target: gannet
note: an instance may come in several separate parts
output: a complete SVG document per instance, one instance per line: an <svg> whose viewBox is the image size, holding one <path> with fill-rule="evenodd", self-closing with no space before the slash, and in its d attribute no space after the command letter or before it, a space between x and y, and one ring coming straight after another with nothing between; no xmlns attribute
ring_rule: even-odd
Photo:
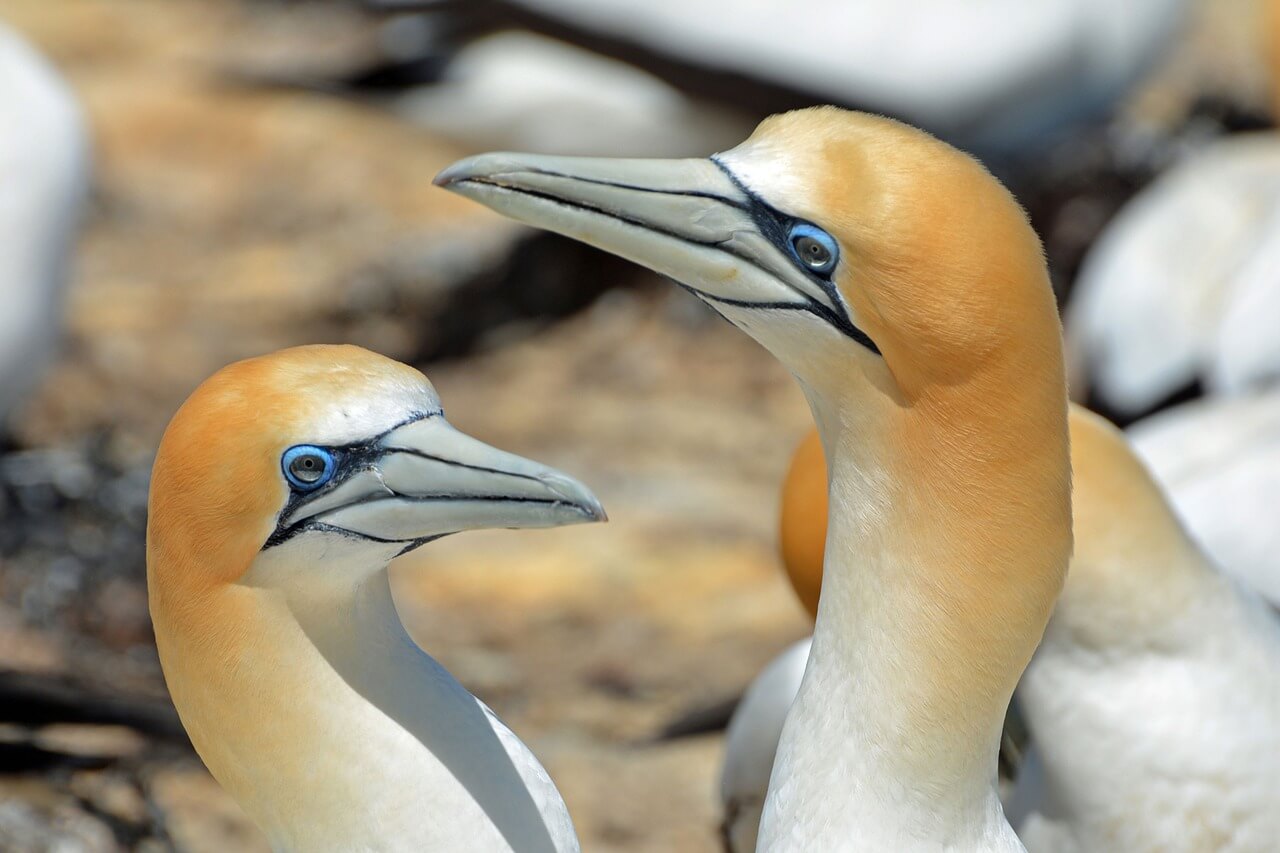
<svg viewBox="0 0 1280 853"><path fill-rule="evenodd" d="M1179 523L1161 490L1116 429L1082 410L1073 417L1075 551L1068 580L1045 635L1017 690L1043 773L1040 806L1018 829L1029 851L1240 851L1270 851L1280 837L1280 814L1275 798L1280 762L1280 619L1260 598L1217 571Z"/></svg>
<svg viewBox="0 0 1280 853"><path fill-rule="evenodd" d="M202 384L173 416L157 452L150 493L147 556L150 606L164 675L185 728L210 771L262 828L275 850L577 851L578 843L561 795L533 754L496 716L410 639L396 614L386 568L395 557L449 533L478 528L550 527L604 519L599 502L582 484L549 468L482 444L449 426L433 388L420 372L350 345L291 348L229 365Z"/></svg>
<svg viewBox="0 0 1280 853"><path fill-rule="evenodd" d="M1162 616L1172 623L1197 625L1181 639L1174 668L1189 676L1221 654L1228 659L1223 672L1208 680L1172 689L1134 677L1159 668L1143 658L1154 638L1147 625L1132 626L1123 618L1104 646L1086 650L1067 632L1046 637L1047 670L1034 661L1017 693L1048 692L1051 708L1023 704L1023 720L1047 738L1084 747L1087 758L1080 769L1061 763L1077 754L1073 749L1050 750L1048 760L1034 745L1005 804L1011 818L1020 823L1035 814L1020 834L1034 850L1144 849L1133 839L1142 839L1153 850L1203 849L1204 837L1182 833L1177 823L1206 803L1196 800L1198 790L1221 796L1206 780L1219 772L1242 792L1236 815L1244 822L1270 812L1266 798L1249 801L1247 791L1263 789L1276 760L1215 765L1213 758L1252 746L1264 750L1280 728L1280 714L1250 695L1251 686L1223 683L1244 677L1236 663L1248 666L1250 649L1259 651L1264 669L1280 660L1280 646L1267 652L1269 629L1250 630L1251 617L1220 632L1219 622L1233 623L1235 608L1254 614L1249 592L1234 596L1172 521L1170 500L1193 536L1213 545L1214 562L1245 585L1275 580L1274 526L1268 516L1280 466L1280 396L1202 401L1169 411L1131 429L1133 450L1101 419L1079 406L1071 409L1076 554L1062 599L1104 621L1146 597L1149 609L1170 604L1151 572L1164 573L1171 547L1191 562L1189 582L1198 593L1192 613L1176 597ZM808 653L805 639L780 654L750 686L729 727L721 785L726 835L734 851L751 851L783 719L798 690ZM826 518L825 462L813 431L794 455L782 500L784 562L797 592L820 585L825 524L796 524L796 519ZM1112 819L1125 822L1126 843L1099 837L1097 828L1078 829L1077 824L1103 821L1106 811L1078 803L1069 809L1047 797L1047 775L1060 773L1086 793L1133 804L1113 806ZM1108 774L1111 762L1142 763L1146 753L1186 764L1188 771L1168 769L1160 794L1161 808L1145 808L1133 797L1146 783L1142 776L1123 781ZM1116 682L1128 685L1129 705L1116 708L1098 700ZM1220 744L1221 737L1258 730L1255 714L1263 724L1259 740ZM1275 703L1277 675L1263 678L1263 699ZM1148 705L1182 722L1159 728ZM1255 846L1210 844L1208 849L1263 849ZM1071 815L1068 825L1046 820L1046 814ZM1075 680L1067 688L1054 688L1053 678ZM1115 718L1088 717L1103 706ZM1218 691L1242 701L1223 706ZM1132 459L1134 451L1151 466L1150 473ZM1089 661L1072 672L1063 662ZM1072 837L1078 830L1089 844Z"/></svg>
<svg viewBox="0 0 1280 853"><path fill-rule="evenodd" d="M829 527L822 592L807 670L785 725L761 824L760 850L1020 850L1021 846L1002 813L995 782L1001 724L1016 682L1040 638L1064 578L1071 542L1067 406L1060 329L1039 242L1013 197L972 158L904 124L863 114L821 107L768 118L741 146L704 160L618 160L489 154L459 162L439 175L436 182L519 220L572 236L670 275L771 351L800 379L831 462Z"/></svg>
<svg viewBox="0 0 1280 853"><path fill-rule="evenodd" d="M0 433L20 400L32 389L55 351L64 291L79 219L87 196L89 176L89 143L83 117L75 96L46 60L15 32L0 24L0 129L0 214L0 251L5 259L0 267Z"/></svg>
<svg viewBox="0 0 1280 853"><path fill-rule="evenodd" d="M1172 44L1186 17L1188 0L1131 0L1123 4L1097 0L971 0L962 4L946 0L812 0L801 9L787 3L665 0L490 0L484 3L442 5L424 0L375 0L374 5L395 9L428 8L431 30L447 33L517 28L541 33L635 65L694 96L752 116L822 101L894 115L993 158L1024 153L1082 124L1103 118ZM596 90L598 82L588 77L577 82L581 92ZM667 131L677 138L687 138L684 128L672 125Z"/></svg>
<svg viewBox="0 0 1280 853"><path fill-rule="evenodd" d="M632 65L559 40L520 30L505 30L470 41L438 61L441 70L422 80L409 75L391 84L378 70L368 69L361 76L374 78L376 85L326 85L385 107L410 122L475 148L507 146L536 151L624 156L642 152L664 156L683 156L735 141L752 126L752 120L740 112L691 97L674 86ZM385 25L390 34L411 27L416 20L431 34L452 31L415 18L400 18ZM425 44L420 49L437 53L440 47ZM467 14L467 7L456 7L450 14ZM397 55L388 71L405 62Z"/></svg>
<svg viewBox="0 0 1280 853"><path fill-rule="evenodd" d="M1274 318L1280 315L1280 290L1273 275L1280 264L1280 137L1268 132L1238 135L1217 142L1169 170L1126 204L1087 255L1065 316L1073 395L1082 400L1086 391L1109 410L1131 420L1198 385L1213 394L1237 394L1280 380L1280 337L1274 333Z"/></svg>

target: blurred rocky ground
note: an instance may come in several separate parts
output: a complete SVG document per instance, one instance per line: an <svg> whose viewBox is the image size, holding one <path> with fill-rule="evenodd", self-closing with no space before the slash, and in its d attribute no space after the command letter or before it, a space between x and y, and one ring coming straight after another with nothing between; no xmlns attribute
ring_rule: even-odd
<svg viewBox="0 0 1280 853"><path fill-rule="evenodd" d="M195 384L226 362L291 344L348 341L420 364L436 384L454 423L475 436L565 469L593 485L611 514L609 525L553 531L476 533L441 540L395 568L398 603L416 638L532 745L564 792L586 849L598 851L716 850L718 734L659 741L653 737L672 717L733 697L776 652L809 627L775 567L776 486L809 418L799 392L772 358L685 294L612 259L559 240L535 237L429 184L437 170L468 151L369 106L319 93L250 86L236 70L263 58L343 61L372 38L372 22L345 5L185 0L0 0L0 17L29 35L64 71L84 101L96 139L95 192L71 290L64 353L0 458L0 848L7 851L260 850L263 840L195 759L167 701L147 618L143 546L149 457L169 416ZM1064 296L1081 254L1116 207L1179 149L1264 111L1257 55L1235 21L1250 0L1216 0L1153 85L1134 98L1126 144L1105 128L1048 153L1016 179L1042 233Z"/></svg>

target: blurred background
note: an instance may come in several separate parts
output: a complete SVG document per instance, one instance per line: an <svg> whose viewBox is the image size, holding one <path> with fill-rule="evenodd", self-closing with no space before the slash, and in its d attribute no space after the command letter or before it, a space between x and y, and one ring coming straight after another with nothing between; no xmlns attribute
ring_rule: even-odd
<svg viewBox="0 0 1280 853"><path fill-rule="evenodd" d="M625 263L556 237L533 233L430 185L435 172L464 154L499 148L580 154L698 157L737 144L766 113L823 102L870 109L910 120L977 154L1018 193L1042 237L1068 325L1074 394L1124 425L1206 394L1255 393L1277 377L1278 268L1266 254L1280 249L1280 139L1272 139L1271 0L1021 0L874 2L532 0L360 4L258 0L0 0L0 558L0 848L6 851L265 850L261 837L195 758L166 696L147 615L144 544L149 463L167 419L198 382L229 361L299 343L352 342L422 367L436 385L455 425L484 440L564 469L593 486L610 511L610 525L524 533L469 533L432 544L394 568L398 605L415 638L532 745L565 795L585 849L596 851L718 850L716 785L724 711L771 656L811 628L777 567L777 487L810 418L799 391L772 357L683 292Z"/></svg>

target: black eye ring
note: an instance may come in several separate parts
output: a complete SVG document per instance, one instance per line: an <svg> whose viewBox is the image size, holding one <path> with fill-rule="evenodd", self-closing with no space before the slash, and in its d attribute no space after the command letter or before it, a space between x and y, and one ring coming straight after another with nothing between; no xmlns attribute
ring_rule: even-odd
<svg viewBox="0 0 1280 853"><path fill-rule="evenodd" d="M824 276L831 274L839 260L839 245L832 236L818 227L808 223L797 223L790 229L789 242L793 255L805 269Z"/></svg>
<svg viewBox="0 0 1280 853"><path fill-rule="evenodd" d="M310 445L297 445L286 450L281 460L282 470L286 479L294 489L304 492L314 491L329 482L336 470L336 460L332 451L321 447Z"/></svg>

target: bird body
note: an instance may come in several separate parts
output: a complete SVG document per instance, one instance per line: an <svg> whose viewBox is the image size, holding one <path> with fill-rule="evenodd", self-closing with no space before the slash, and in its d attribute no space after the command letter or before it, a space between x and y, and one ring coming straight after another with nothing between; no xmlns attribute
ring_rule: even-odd
<svg viewBox="0 0 1280 853"><path fill-rule="evenodd" d="M1077 406L1071 412L1076 551L1063 597L1035 656L1019 684L1018 698L1034 740L1006 809L1028 849L1035 851L1138 850L1266 850L1277 832L1270 805L1280 745L1280 623L1243 582L1222 574L1182 530L1161 487L1172 490L1172 504L1195 512L1187 518L1188 532L1198 539L1197 528L1224 549L1231 548L1230 532L1247 539L1251 524L1260 527L1255 542L1269 537L1272 527L1249 513L1251 501L1231 491L1240 471L1264 478L1269 448L1280 432L1271 427L1276 403L1265 396L1192 404L1137 429L1133 448L1100 418ZM794 698L806 662L795 645L778 657L755 682L732 720L722 784L729 837L751 838L759 818L741 805L763 795L769 776L768 756L778 743L782 712ZM800 523L812 513L825 514L825 464L810 432L794 456L782 502L787 573L805 589L822 576L822 555L812 556L826 532ZM1210 492L1201 498L1194 491L1200 483ZM754 849L736 842L734 851Z"/></svg>
<svg viewBox="0 0 1280 853"><path fill-rule="evenodd" d="M444 79L410 88L388 100L394 110L411 122L472 145L507 146L537 151L625 155L640 152L682 155L735 139L749 123L734 112L686 97L676 89L634 67L559 41L527 33L507 31L484 37L463 47L450 61Z"/></svg>
<svg viewBox="0 0 1280 853"><path fill-rule="evenodd" d="M89 171L89 142L81 110L72 92L43 58L17 34L0 24L0 129L0 240L5 262L0 270L0 427L33 386L55 350L64 289L70 266L72 246L88 191Z"/></svg>
<svg viewBox="0 0 1280 853"><path fill-rule="evenodd" d="M1224 139L1168 170L1130 202L1107 228L1085 260L1065 321L1076 396L1088 389L1110 409L1128 418L1139 416L1197 383L1214 393L1237 394L1262 387L1280 376L1280 347L1271 321L1280 314L1280 288L1274 287L1274 272L1280 261L1280 136L1266 131Z"/></svg>
<svg viewBox="0 0 1280 853"><path fill-rule="evenodd" d="M754 115L822 101L894 115L967 147L998 155L1023 152L1063 131L1104 114L1157 59L1179 29L1188 4L1185 0L1137 0L1121 5L1094 0L1043 0L1032 5L1011 0L974 0L961 4L938 0L848 3L814 0L801 9L778 3L685 2L660 0L638 5L618 0L505 0L487 5L504 19L665 73L668 80Z"/></svg>
<svg viewBox="0 0 1280 853"><path fill-rule="evenodd" d="M1276 499L1280 492L1280 391L1272 390L1230 398L1209 398L1170 409L1136 423L1128 430L1135 449L1170 496L1173 505L1191 535L1218 567L1280 609L1280 527L1275 522Z"/></svg>
<svg viewBox="0 0 1280 853"><path fill-rule="evenodd" d="M810 653L811 637L792 644L766 666L744 694L730 721L725 737L725 758L721 776L720 794L724 811L722 833L727 848L732 851L754 851L757 846L759 827L778 744L787 714L800 687Z"/></svg>
<svg viewBox="0 0 1280 853"><path fill-rule="evenodd" d="M760 850L1018 850L1019 842L1003 816L995 785L1001 723L1015 684L1038 642L1065 575L1071 536L1065 381L1058 319L1039 243L1016 201L977 161L918 131L886 119L820 107L768 118L745 143L707 160L599 160L506 154L482 155L449 167L436 181L520 220L573 236L672 276L763 345L799 378L832 463L826 569L808 666L785 726L761 823Z"/></svg>
<svg viewBox="0 0 1280 853"><path fill-rule="evenodd" d="M1069 579L1041 645L1018 686L1018 696L1043 769L1043 799L1020 829L1030 851L1266 851L1280 836L1280 812L1275 807L1275 787L1280 769L1280 621L1259 597L1217 571L1181 526L1160 489L1117 430L1095 416L1078 411L1073 432L1075 551Z"/></svg>
<svg viewBox="0 0 1280 853"><path fill-rule="evenodd" d="M148 571L151 609L165 678L191 740L213 774L256 820L277 850L578 850L564 802L532 753L491 712L410 639L395 611L386 567L394 557L448 532L483 526L550 526L603 518L598 504L586 489L563 475L481 444L448 427L430 384L416 371L354 347L306 347L233 364L204 383L174 416L157 453L150 504Z"/></svg>

